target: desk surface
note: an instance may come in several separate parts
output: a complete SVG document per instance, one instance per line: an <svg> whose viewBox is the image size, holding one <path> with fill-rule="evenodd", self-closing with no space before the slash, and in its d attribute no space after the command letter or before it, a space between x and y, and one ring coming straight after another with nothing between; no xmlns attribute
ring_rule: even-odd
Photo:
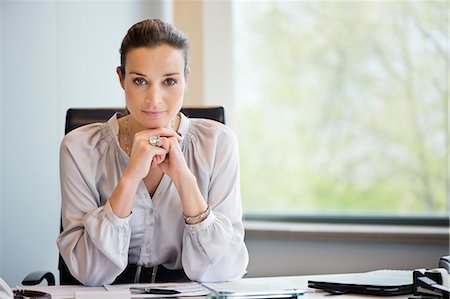
<svg viewBox="0 0 450 299"><path fill-rule="evenodd" d="M245 278L242 280L250 280L259 281L262 283L275 283L281 281L285 281L295 285L297 289L305 290L304 296L299 296L299 298L330 298L330 294L325 292L308 288L307 285L308 280L317 279L325 275L309 275L311 276L290 276L278 277L256 278ZM85 291L87 292L91 291L99 295L101 294L101 298L118 298L111 293L111 297L106 294L110 293L104 288L92 288L80 286L36 286L28 287L29 286L23 288L43 291L51 294L53 299L75 299L75 292ZM352 298L387 298L380 296L360 295L348 294L339 295L339 299ZM393 299L407 299L409 295L403 295L401 296L388 296ZM341 274L334 274L334 275L326 275L329 279L332 276L338 277ZM203 297L176 297L179 298L205 298Z"/></svg>

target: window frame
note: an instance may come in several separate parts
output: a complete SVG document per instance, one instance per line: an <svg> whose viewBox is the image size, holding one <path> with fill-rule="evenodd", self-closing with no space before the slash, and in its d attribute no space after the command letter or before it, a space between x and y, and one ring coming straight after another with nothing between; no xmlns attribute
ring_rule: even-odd
<svg viewBox="0 0 450 299"><path fill-rule="evenodd" d="M274 222L297 223L311 223L334 224L355 224L378 225L388 225L411 226L443 227L449 227L450 221L450 217L441 216L425 217L399 216L370 216L330 215L299 215L277 214L265 214L245 213L245 211L243 217L244 221L259 221Z"/></svg>

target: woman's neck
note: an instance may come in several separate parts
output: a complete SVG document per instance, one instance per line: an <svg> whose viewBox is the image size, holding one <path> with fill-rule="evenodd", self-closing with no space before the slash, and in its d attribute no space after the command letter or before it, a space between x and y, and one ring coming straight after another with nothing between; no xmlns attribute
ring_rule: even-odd
<svg viewBox="0 0 450 299"><path fill-rule="evenodd" d="M152 129L143 126L138 123L134 117L130 114L129 115L124 117L124 124L127 123L128 125L128 132L130 136L134 136L137 132L149 129ZM180 113L177 113L173 119L163 127L171 129L177 132L178 131L181 120Z"/></svg>

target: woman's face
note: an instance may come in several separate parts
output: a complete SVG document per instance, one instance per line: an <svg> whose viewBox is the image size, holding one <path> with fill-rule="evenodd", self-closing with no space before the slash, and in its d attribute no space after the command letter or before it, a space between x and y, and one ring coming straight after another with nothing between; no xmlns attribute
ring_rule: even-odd
<svg viewBox="0 0 450 299"><path fill-rule="evenodd" d="M125 91L126 103L128 109L131 115L138 123L142 128L148 128L167 127L182 106L185 88L186 84L184 74L184 60L182 50L177 49L167 45L161 45L153 48L143 47L135 48L129 51L126 58L125 75L122 75L120 68L117 69L122 87Z"/></svg>

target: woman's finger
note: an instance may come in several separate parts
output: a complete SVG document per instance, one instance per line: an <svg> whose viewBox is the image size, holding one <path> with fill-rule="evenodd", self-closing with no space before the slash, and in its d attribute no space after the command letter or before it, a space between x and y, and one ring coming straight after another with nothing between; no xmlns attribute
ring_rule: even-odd
<svg viewBox="0 0 450 299"><path fill-rule="evenodd" d="M164 149L165 149L168 153L170 149L170 145L169 138L165 137L160 137L159 140L158 145L156 145Z"/></svg>
<svg viewBox="0 0 450 299"><path fill-rule="evenodd" d="M182 138L178 133L171 129L163 128L158 128L156 129L149 129L141 131L137 133L136 134L138 138L148 138L152 136L157 136L169 138L175 137L180 143L182 139Z"/></svg>

